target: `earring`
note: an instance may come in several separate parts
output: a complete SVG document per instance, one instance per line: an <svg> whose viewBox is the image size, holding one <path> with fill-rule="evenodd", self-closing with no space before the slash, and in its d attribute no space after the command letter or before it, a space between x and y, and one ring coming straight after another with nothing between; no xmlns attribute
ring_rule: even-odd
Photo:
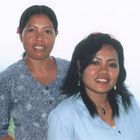
<svg viewBox="0 0 140 140"><path fill-rule="evenodd" d="M81 77L80 68L81 70L80 66L80 62L81 61L77 60L77 64L78 74L78 87L80 87L80 81Z"/></svg>
<svg viewBox="0 0 140 140"><path fill-rule="evenodd" d="M78 87L80 87L80 80L78 80Z"/></svg>
<svg viewBox="0 0 140 140"><path fill-rule="evenodd" d="M114 90L116 90L116 84L114 87Z"/></svg>
<svg viewBox="0 0 140 140"><path fill-rule="evenodd" d="M80 80L81 76L80 72L78 72L78 87L80 87Z"/></svg>

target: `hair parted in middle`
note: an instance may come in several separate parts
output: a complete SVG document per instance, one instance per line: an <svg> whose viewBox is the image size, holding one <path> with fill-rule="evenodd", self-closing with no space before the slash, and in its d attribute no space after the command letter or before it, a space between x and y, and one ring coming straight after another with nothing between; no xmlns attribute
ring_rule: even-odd
<svg viewBox="0 0 140 140"><path fill-rule="evenodd" d="M31 16L41 14L48 16L48 17L51 21L53 25L54 29L57 34L58 30L57 32L58 28L58 23L57 18L55 13L50 7L43 5L34 5L29 7L22 13L22 14L20 18L18 30L19 35L20 34L22 34L22 32L27 23L31 17Z"/></svg>

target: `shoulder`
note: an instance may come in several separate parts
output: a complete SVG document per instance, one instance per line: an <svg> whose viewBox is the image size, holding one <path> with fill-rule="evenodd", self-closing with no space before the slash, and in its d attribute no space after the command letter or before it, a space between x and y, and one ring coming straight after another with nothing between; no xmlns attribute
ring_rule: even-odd
<svg viewBox="0 0 140 140"><path fill-rule="evenodd" d="M51 130L53 130L57 128L58 129L59 127L59 132L61 129L61 131L65 129L71 133L71 128L73 128L73 124L74 126L76 120L74 119L78 118L74 116L77 116L76 107L77 109L76 100L78 100L72 97L70 97L64 100L53 110L51 112L49 115L48 120L48 125Z"/></svg>
<svg viewBox="0 0 140 140"><path fill-rule="evenodd" d="M77 113L75 110L76 107L77 109L77 105L76 103L78 98L76 98L72 96L73 97L70 97L64 100L53 110L51 112L49 115L48 120L48 135L49 139L55 139L53 140L58 139L60 140L65 139L73 139L71 138L73 135L73 128L76 121L76 117L75 117ZM53 130L58 130L56 131Z"/></svg>
<svg viewBox="0 0 140 140"><path fill-rule="evenodd" d="M120 96L118 99L119 99L119 108L122 113L123 111L125 115L125 112L128 116L128 114L132 116L136 116L140 117L140 108L139 104L134 95L131 95L130 98L131 103L128 109L127 113L126 113L122 104L122 100Z"/></svg>
<svg viewBox="0 0 140 140"><path fill-rule="evenodd" d="M15 76L19 71L20 73L23 66L24 65L22 60L20 60L16 62L6 68L5 70L1 71L0 75L0 79L4 78L11 77Z"/></svg>
<svg viewBox="0 0 140 140"><path fill-rule="evenodd" d="M67 60L59 58L55 58L56 63L57 65L57 69L59 77L62 77L60 79L65 77L66 74L68 70L70 62Z"/></svg>
<svg viewBox="0 0 140 140"><path fill-rule="evenodd" d="M70 112L71 109L71 111L75 109L74 105L72 104L75 104L77 99L73 96L68 98L67 98L64 100L53 110L52 111L51 113L54 114L64 114L62 115L67 114L71 113Z"/></svg>
<svg viewBox="0 0 140 140"><path fill-rule="evenodd" d="M137 98L136 100L135 96L133 96L129 99L131 99L131 109L134 111L139 112L140 115L140 103L139 105Z"/></svg>
<svg viewBox="0 0 140 140"><path fill-rule="evenodd" d="M77 111L75 110L80 110L76 108L79 108L77 102L77 101L80 99L75 96L73 96L68 98L67 98L60 103L54 110L52 110L49 116L49 118L54 118L59 119L63 121L64 121L68 120L73 119L73 116L77 114ZM65 120L64 119L65 117Z"/></svg>
<svg viewBox="0 0 140 140"><path fill-rule="evenodd" d="M65 59L59 58L55 58L57 65L62 66L64 66L68 67L70 63L71 62Z"/></svg>

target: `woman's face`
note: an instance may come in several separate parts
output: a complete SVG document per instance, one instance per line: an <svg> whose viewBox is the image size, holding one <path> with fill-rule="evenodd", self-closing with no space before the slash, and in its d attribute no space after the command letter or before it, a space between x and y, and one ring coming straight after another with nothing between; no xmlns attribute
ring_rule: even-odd
<svg viewBox="0 0 140 140"><path fill-rule="evenodd" d="M83 82L85 86L86 91L89 96L93 94L93 93L100 94L106 94L109 90L113 88L117 81L117 80L119 73L119 67L118 56L116 50L110 45L103 45L103 46L96 54L92 61L92 64L88 65L85 69L82 75Z"/></svg>
<svg viewBox="0 0 140 140"><path fill-rule="evenodd" d="M56 34L53 25L51 21L46 15L38 14L39 15L35 15L31 16L26 25L20 37L24 47L26 54L26 58L29 59L44 60L44 59L49 57L51 51L52 51L54 44L56 36Z"/></svg>

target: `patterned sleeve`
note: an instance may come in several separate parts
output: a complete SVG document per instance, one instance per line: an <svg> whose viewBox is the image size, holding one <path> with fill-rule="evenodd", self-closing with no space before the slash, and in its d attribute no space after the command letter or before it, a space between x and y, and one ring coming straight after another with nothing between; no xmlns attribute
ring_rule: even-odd
<svg viewBox="0 0 140 140"><path fill-rule="evenodd" d="M10 117L10 107L11 107L10 103L10 99L9 94L10 93L9 89L10 83L8 77L4 75L6 74L2 73L0 75L0 137L5 135L8 134L8 130Z"/></svg>

